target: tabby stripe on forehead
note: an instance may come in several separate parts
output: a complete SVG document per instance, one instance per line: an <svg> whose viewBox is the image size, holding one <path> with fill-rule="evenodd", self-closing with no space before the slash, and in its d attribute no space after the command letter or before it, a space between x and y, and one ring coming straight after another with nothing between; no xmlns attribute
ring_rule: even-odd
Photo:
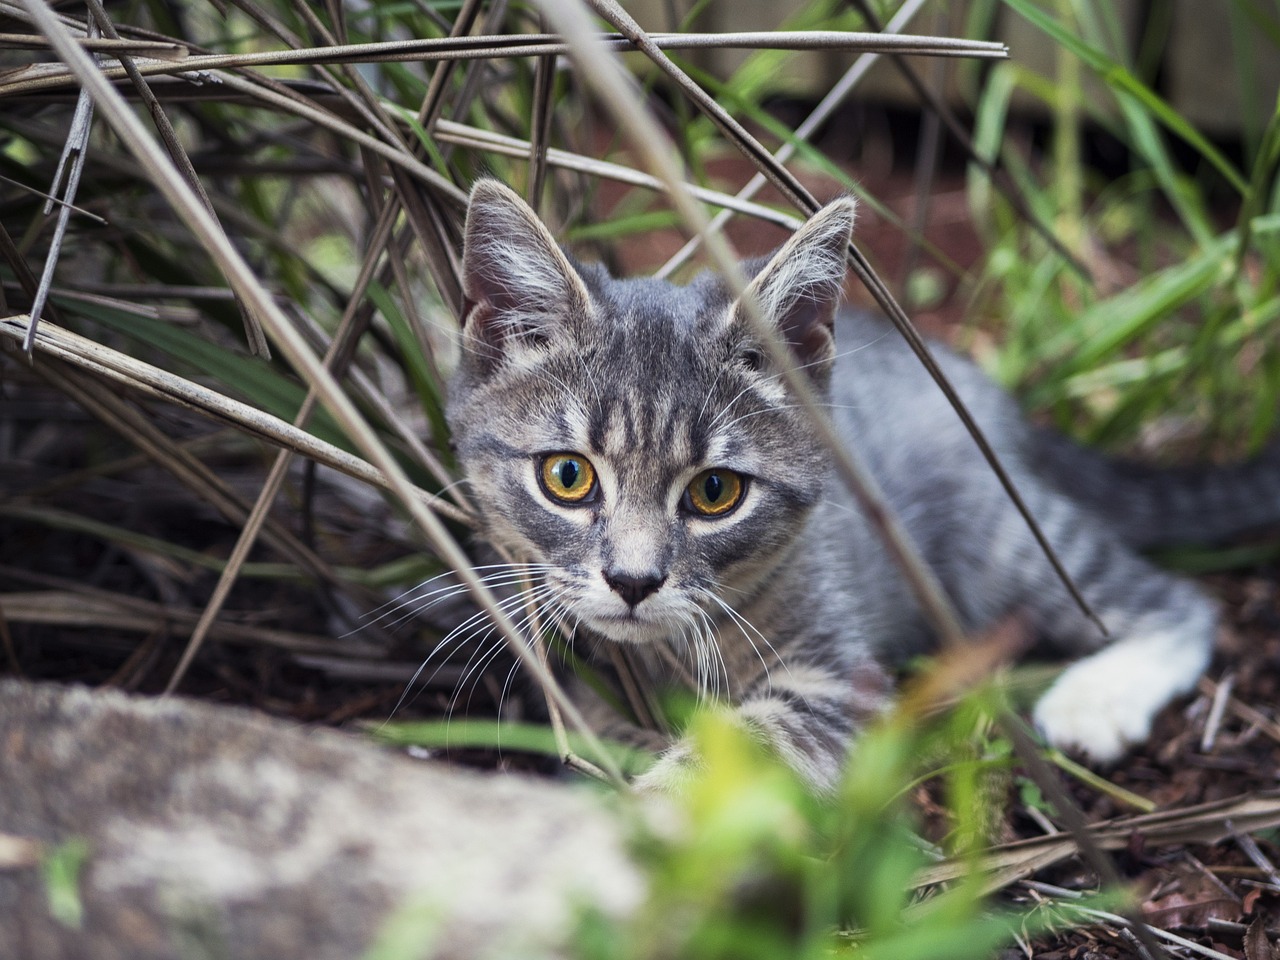
<svg viewBox="0 0 1280 960"><path fill-rule="evenodd" d="M611 414L608 407L612 405L602 400L592 408L588 421L588 430L587 439L591 451L599 452L605 450L605 440L608 430L608 424L611 419Z"/></svg>

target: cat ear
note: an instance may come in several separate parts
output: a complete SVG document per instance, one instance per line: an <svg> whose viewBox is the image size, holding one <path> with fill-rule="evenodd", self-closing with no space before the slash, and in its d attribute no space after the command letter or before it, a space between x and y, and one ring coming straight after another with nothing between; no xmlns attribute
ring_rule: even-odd
<svg viewBox="0 0 1280 960"><path fill-rule="evenodd" d="M462 274L465 303L463 325L465 346L494 361L509 351L546 338L557 323L570 322L589 311L589 296L581 278L534 211L512 190L495 180L482 179L473 186L465 227Z"/></svg>
<svg viewBox="0 0 1280 960"><path fill-rule="evenodd" d="M834 316L841 299L846 269L846 253L856 216L856 203L851 196L835 200L814 214L765 265L748 286L767 322L771 322L791 348L799 364L819 370L825 368L834 355ZM743 305L739 303L733 307L734 322L743 325L747 319Z"/></svg>

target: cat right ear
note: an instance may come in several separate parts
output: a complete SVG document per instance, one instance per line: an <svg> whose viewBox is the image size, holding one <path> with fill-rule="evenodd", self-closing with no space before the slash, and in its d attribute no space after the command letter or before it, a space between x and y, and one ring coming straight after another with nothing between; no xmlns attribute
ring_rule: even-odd
<svg viewBox="0 0 1280 960"><path fill-rule="evenodd" d="M482 179L473 186L466 222L462 268L463 290L465 300L463 326L465 348L491 361L498 361L510 351L526 348L547 339L555 324L573 320L589 311L589 296L581 278L533 210L511 189L493 179Z"/></svg>
<svg viewBox="0 0 1280 960"><path fill-rule="evenodd" d="M846 253L856 216L856 204L852 197L844 197L831 202L813 215L768 261L748 286L748 292L758 305L766 322L771 324L791 349L797 361L820 379L834 357L834 316L841 300L846 270ZM749 330L744 305L738 302L733 309L734 322Z"/></svg>

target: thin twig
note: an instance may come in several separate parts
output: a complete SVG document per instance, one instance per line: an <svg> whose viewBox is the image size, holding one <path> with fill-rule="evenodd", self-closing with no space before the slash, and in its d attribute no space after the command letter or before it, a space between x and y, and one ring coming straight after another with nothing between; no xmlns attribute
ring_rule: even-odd
<svg viewBox="0 0 1280 960"><path fill-rule="evenodd" d="M1215 960L1237 960L1232 956L1202 945L1165 930L1144 924L1137 925L1126 917L1113 913L1095 909L1072 901L1080 895L1075 891L1068 890L1048 884L1030 880L1021 882L1028 888L1042 892L1059 899L1053 901L1057 907L1079 913L1084 916L1133 930L1146 929L1154 936L1171 944Z"/></svg>
<svg viewBox="0 0 1280 960"><path fill-rule="evenodd" d="M136 66L146 75L177 74L266 66L443 61L564 55L570 47L557 35L509 34L480 36L415 39L228 54L191 55L179 62L140 60ZM717 49L764 49L866 51L927 56L1003 59L1009 54L1003 43L952 38L831 31L768 31L762 32L648 34L654 46L668 50ZM0 97L71 85L73 77L65 70L36 69L35 64L0 83ZM630 37L594 34L606 48L621 53L637 49ZM123 78L123 70L106 67L103 74L109 79Z"/></svg>
<svg viewBox="0 0 1280 960"><path fill-rule="evenodd" d="M1212 751L1227 707L1230 701L1235 682L1235 672L1228 672L1218 684L1212 699L1210 711L1206 721L1201 740L1200 748L1202 753L1208 753Z"/></svg>
<svg viewBox="0 0 1280 960"><path fill-rule="evenodd" d="M61 199L57 218L42 272L30 311L31 322L22 348L29 359L32 353L32 344L44 306L50 292L56 268L86 159L93 118L93 101L86 91L81 89L65 143L53 176L53 182L43 212L47 217L52 209L54 196ZM89 38L98 37L97 26L90 24Z"/></svg>
<svg viewBox="0 0 1280 960"><path fill-rule="evenodd" d="M1227 821L1227 826L1231 832L1232 838L1255 866L1262 870L1273 887L1280 888L1280 874L1275 866L1265 855L1256 842L1249 834L1236 831L1231 821Z"/></svg>

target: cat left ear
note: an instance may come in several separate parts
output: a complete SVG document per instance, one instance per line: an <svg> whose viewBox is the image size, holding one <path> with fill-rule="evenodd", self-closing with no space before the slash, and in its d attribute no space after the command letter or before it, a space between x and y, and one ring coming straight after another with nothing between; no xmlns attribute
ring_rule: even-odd
<svg viewBox="0 0 1280 960"><path fill-rule="evenodd" d="M487 360L498 360L509 352L545 338L557 323L572 322L589 311L589 296L581 278L534 211L511 189L493 179L482 179L473 186L466 220L462 270L465 305L463 325L467 348L480 352Z"/></svg>
<svg viewBox="0 0 1280 960"><path fill-rule="evenodd" d="M823 369L834 356L834 316L841 299L846 269L846 253L856 217L856 202L851 196L835 200L814 214L767 263L748 286L766 321L772 323L791 348L801 366ZM733 309L734 322L741 324L746 322L745 309L739 302Z"/></svg>

